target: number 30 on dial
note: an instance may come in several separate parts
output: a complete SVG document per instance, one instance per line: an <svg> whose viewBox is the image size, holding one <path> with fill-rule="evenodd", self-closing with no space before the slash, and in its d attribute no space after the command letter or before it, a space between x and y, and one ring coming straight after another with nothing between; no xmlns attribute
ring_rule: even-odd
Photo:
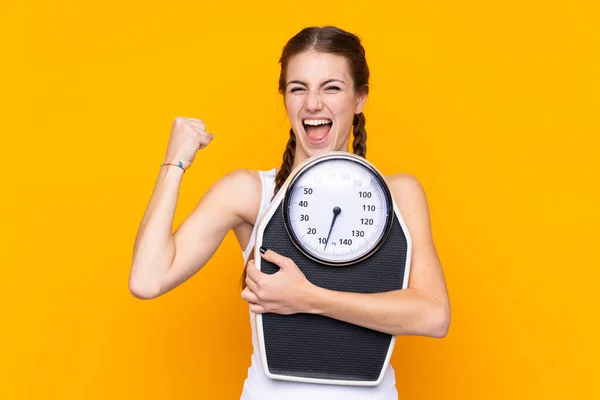
<svg viewBox="0 0 600 400"><path fill-rule="evenodd" d="M388 188L379 172L363 159L350 153L335 152L320 157L316 156L313 162L308 162L293 179L287 189L283 207L284 222L294 244L308 257L325 264L334 265L348 265L359 261L371 255L382 244L390 230L393 216L393 202Z"/></svg>

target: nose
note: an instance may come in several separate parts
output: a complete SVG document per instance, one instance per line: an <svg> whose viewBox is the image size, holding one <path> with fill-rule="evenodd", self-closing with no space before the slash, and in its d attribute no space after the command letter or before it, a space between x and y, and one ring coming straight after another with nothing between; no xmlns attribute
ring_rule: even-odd
<svg viewBox="0 0 600 400"><path fill-rule="evenodd" d="M322 102L320 96L320 92L317 88L316 90L309 90L308 95L306 99L306 109L309 111L318 111L323 107Z"/></svg>

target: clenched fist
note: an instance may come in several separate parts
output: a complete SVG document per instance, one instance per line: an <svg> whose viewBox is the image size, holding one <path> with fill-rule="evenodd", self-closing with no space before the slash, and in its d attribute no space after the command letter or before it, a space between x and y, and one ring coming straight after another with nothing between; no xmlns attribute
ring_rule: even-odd
<svg viewBox="0 0 600 400"><path fill-rule="evenodd" d="M168 144L165 160L168 163L176 163L181 162L185 169L189 168L193 162L197 151L206 147L213 140L213 135L206 132L206 126L203 121L194 118L176 117L173 124Z"/></svg>

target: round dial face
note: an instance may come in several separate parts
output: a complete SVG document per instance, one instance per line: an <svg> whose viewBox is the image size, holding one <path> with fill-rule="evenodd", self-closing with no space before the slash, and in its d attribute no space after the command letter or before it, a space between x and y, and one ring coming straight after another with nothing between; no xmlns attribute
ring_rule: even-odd
<svg viewBox="0 0 600 400"><path fill-rule="evenodd" d="M284 206L284 218L288 231L297 247L309 257L328 264L348 264L365 258L379 247L391 227L392 209L391 197L388 189L379 174L366 164L350 158L334 157L320 161L308 166L295 177L287 191Z"/></svg>

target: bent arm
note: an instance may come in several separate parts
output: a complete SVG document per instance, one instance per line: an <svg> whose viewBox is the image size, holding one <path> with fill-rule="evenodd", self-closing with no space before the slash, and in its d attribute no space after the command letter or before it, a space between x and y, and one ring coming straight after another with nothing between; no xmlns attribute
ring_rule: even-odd
<svg viewBox="0 0 600 400"><path fill-rule="evenodd" d="M250 200L257 196L243 196L244 191L252 190L252 172L241 169L229 173L214 184L202 197L195 208L174 233L172 231L173 220L183 171L178 168L163 167L159 173L153 193L137 233L134 248L129 280L130 291L136 298L149 299L160 296L184 282L203 267L215 253L228 231L244 221L244 209L255 205Z"/></svg>
<svg viewBox="0 0 600 400"><path fill-rule="evenodd" d="M431 234L429 210L424 191L419 182L411 175L401 175L393 178L389 184L410 233L412 241L412 253L409 285L406 289L380 293L351 293L334 291L315 286L309 299L309 312L316 313L394 335L412 335L436 337L444 337L449 329L450 319L450 305L444 276Z"/></svg>
<svg viewBox="0 0 600 400"><path fill-rule="evenodd" d="M380 293L362 293L340 292L316 287L312 299L312 312L393 335L408 335L427 336L440 338L446 335L449 325L449 310L438 300L430 299L417 289L410 287L406 289Z"/></svg>

